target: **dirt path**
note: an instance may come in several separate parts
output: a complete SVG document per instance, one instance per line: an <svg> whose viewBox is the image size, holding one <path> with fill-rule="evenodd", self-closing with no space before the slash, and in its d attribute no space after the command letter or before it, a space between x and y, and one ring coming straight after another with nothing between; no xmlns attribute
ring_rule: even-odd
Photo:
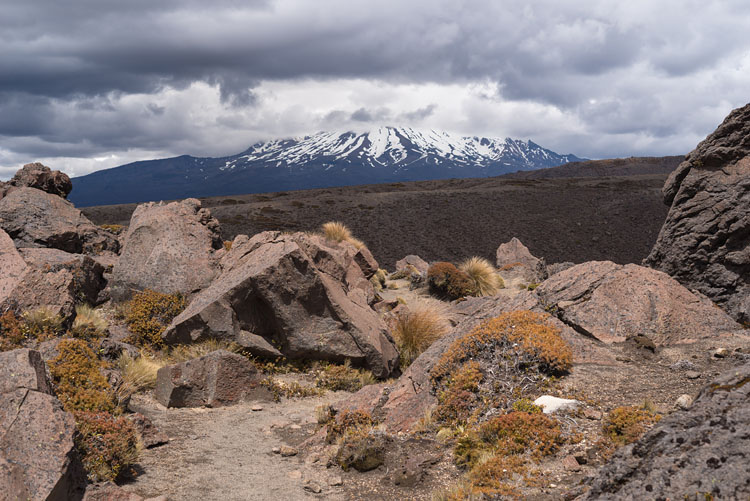
<svg viewBox="0 0 750 501"><path fill-rule="evenodd" d="M284 457L271 451L285 443L298 443L315 431L314 409L318 405L340 399L347 394L330 392L321 397L292 400L283 399L281 403L265 402L250 402L224 408L166 409L148 396L139 396L132 406L150 418L170 439L168 444L143 451L139 462L142 472L135 480L123 486L125 490L147 497L165 495L170 501L191 500L271 500L344 499L341 487L329 485L335 483L336 471L328 472L305 464L301 456ZM312 480L323 490L317 495L305 489L306 481ZM253 412L253 406L262 406L263 410Z"/></svg>

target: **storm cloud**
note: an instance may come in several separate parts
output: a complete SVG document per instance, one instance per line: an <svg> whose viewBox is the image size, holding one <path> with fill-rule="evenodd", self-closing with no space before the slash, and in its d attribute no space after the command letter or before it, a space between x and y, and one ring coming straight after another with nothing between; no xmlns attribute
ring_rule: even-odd
<svg viewBox="0 0 750 501"><path fill-rule="evenodd" d="M528 2L463 0L359 1L348 0L164 1L82 0L71 2L5 0L0 25L0 180L24 163L38 159L77 175L139 159L181 154L224 155L239 152L258 140L311 133L324 129L358 129L391 124L444 130L461 134L528 138L557 151L595 158L634 155L685 154L733 108L747 103L750 84L750 9L741 1Z"/></svg>

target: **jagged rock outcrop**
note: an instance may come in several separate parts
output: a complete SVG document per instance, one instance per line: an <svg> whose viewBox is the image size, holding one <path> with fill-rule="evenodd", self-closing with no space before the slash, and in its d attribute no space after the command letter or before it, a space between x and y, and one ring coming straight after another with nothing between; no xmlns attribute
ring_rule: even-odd
<svg viewBox="0 0 750 501"><path fill-rule="evenodd" d="M390 385L381 384L367 386L354 395L336 404L337 410L358 409L368 411L393 432L408 431L424 416L425 412L437 404L437 398L431 377L431 371L444 352L457 340L463 337L483 321L507 312L518 310L529 310L544 313L544 307L533 292L525 291L512 298L497 296L490 297L470 298L456 305L453 315L457 324L451 332L434 343L411 364L397 381ZM550 318L550 322L561 330L560 335L571 345L575 363L597 363L605 365L617 365L614 356L594 340L581 335L555 318Z"/></svg>
<svg viewBox="0 0 750 501"><path fill-rule="evenodd" d="M51 194L66 198L72 189L72 183L69 177L61 171L53 171L48 167L40 163L31 163L23 166L8 183L9 186L16 187L26 187L35 188Z"/></svg>
<svg viewBox="0 0 750 501"><path fill-rule="evenodd" d="M78 254L71 254L56 249L36 248L25 248L17 250L9 236L0 229L0 310L11 308L18 311L27 311L46 306L65 319L72 318L76 303L85 302L92 304L97 304L99 293L106 285L103 275L105 269L90 257Z"/></svg>
<svg viewBox="0 0 750 501"><path fill-rule="evenodd" d="M112 234L90 222L84 215L69 202L59 196L50 194L34 188L23 187L12 190L0 200L0 228L9 234L18 248L37 247L49 247L76 254L98 254L105 251L118 252L120 243Z"/></svg>
<svg viewBox="0 0 750 501"><path fill-rule="evenodd" d="M544 259L539 259L532 255L527 247L517 238L513 237L509 242L504 243L499 246L496 252L496 265L498 269L510 275L519 275L528 282L540 282L548 277Z"/></svg>
<svg viewBox="0 0 750 501"><path fill-rule="evenodd" d="M197 294L186 308L162 334L167 343L187 343L209 338L233 340L250 348L256 343L277 350L287 357L329 360L341 362L349 360L355 365L367 367L378 377L387 377L397 368L398 354L383 322L369 304L374 296L373 287L354 258L358 250L348 243L332 243L319 236L297 233L264 232L249 238L242 236L236 238L229 253L222 260L222 274L206 289Z"/></svg>
<svg viewBox="0 0 750 501"><path fill-rule="evenodd" d="M0 496L9 494L13 497L2 499L39 499L60 501L82 499L85 487L85 476L74 443L76 429L73 416L63 410L58 400L53 395L43 360L38 352L26 348L0 353Z"/></svg>
<svg viewBox="0 0 750 501"><path fill-rule="evenodd" d="M606 343L619 342L637 335L649 337L656 345L668 345L728 335L742 328L735 321L704 296L694 294L666 274L652 269L632 264L623 266L608 261L583 263L556 274L541 284L535 291L548 310L555 312L560 319L580 332Z"/></svg>
<svg viewBox="0 0 750 501"><path fill-rule="evenodd" d="M731 112L721 125L692 151L669 177L663 189L664 199L670 210L654 247L644 263L671 275L687 287L698 290L719 304L740 322L750 323L750 104Z"/></svg>
<svg viewBox="0 0 750 501"><path fill-rule="evenodd" d="M245 357L223 350L218 350L201 357L177 364L160 368L158 372L154 396L165 407L193 407L208 406L215 407L228 405L250 398L268 398L270 394L268 390L260 386L262 376L253 363Z"/></svg>
<svg viewBox="0 0 750 501"><path fill-rule="evenodd" d="M688 409L676 412L665 418L636 443L620 449L591 482L591 487L585 498L590 500L655 499L750 499L750 384L750 364L745 364L716 379L702 390L696 400Z"/></svg>
<svg viewBox="0 0 750 501"><path fill-rule="evenodd" d="M429 264L420 257L416 255L408 255L396 262L396 271L409 271L409 267L415 268L421 275L426 276L429 268Z"/></svg>
<svg viewBox="0 0 750 501"><path fill-rule="evenodd" d="M125 299L135 290L151 289L164 293L193 293L208 286L220 270L216 250L223 248L218 221L212 217L209 211L201 208L201 203L196 199L188 199L183 201L166 204L147 203L138 206L132 215L128 230L123 239L123 247L119 260L115 265L110 283L113 299Z"/></svg>

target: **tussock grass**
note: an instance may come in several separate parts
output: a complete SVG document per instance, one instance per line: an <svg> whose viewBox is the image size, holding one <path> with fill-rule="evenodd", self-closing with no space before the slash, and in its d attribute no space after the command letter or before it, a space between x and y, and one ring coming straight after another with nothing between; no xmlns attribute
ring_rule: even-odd
<svg viewBox="0 0 750 501"><path fill-rule="evenodd" d="M63 331L63 318L51 308L46 306L43 306L23 313L22 317L24 330L28 338L34 338L38 341L44 341L55 337Z"/></svg>
<svg viewBox="0 0 750 501"><path fill-rule="evenodd" d="M85 304L81 304L76 307L76 317L71 329L71 334L75 337L89 340L103 337L107 334L108 322L99 311L90 306Z"/></svg>
<svg viewBox="0 0 750 501"><path fill-rule="evenodd" d="M127 352L123 352L117 362L117 365L121 372L122 382L118 390L118 399L124 401L126 397L138 392L154 388L156 382L158 370L167 365L167 361L150 354L144 350L138 358L132 358Z"/></svg>
<svg viewBox="0 0 750 501"><path fill-rule="evenodd" d="M410 304L408 312L397 315L392 333L400 353L401 367L408 367L416 358L438 339L445 335L450 330L450 325L446 317L444 306L441 302L435 300L423 299Z"/></svg>
<svg viewBox="0 0 750 501"><path fill-rule="evenodd" d="M502 286L502 279L498 276L497 271L493 265L487 260L483 258L474 256L461 263L458 268L462 271L466 273L474 284L474 288L479 296L488 296L495 295Z"/></svg>
<svg viewBox="0 0 750 501"><path fill-rule="evenodd" d="M355 248L360 249L366 245L360 240L354 237L349 229L344 223L337 221L332 221L323 224L321 230L324 236L328 240L333 241L338 243L345 242L352 244Z"/></svg>
<svg viewBox="0 0 750 501"><path fill-rule="evenodd" d="M235 343L216 339L210 338L197 343L173 346L169 351L165 358L169 364L174 364L183 362L204 356L214 351L220 350L224 350L236 353L241 352L241 347Z"/></svg>

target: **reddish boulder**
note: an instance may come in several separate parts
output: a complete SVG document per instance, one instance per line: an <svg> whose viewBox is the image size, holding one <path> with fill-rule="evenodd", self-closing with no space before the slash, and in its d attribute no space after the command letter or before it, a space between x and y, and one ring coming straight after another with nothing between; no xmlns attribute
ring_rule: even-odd
<svg viewBox="0 0 750 501"><path fill-rule="evenodd" d="M426 276L429 268L429 264L417 255L408 255L396 262L396 271L409 271L410 266L416 269L421 275Z"/></svg>
<svg viewBox="0 0 750 501"><path fill-rule="evenodd" d="M188 294L207 287L220 271L216 250L223 249L219 224L206 209L202 209L200 201L192 198L183 201L166 204L147 203L138 206L132 215L128 230L123 239L123 248L118 262L114 265L110 285L114 299L125 299L134 290L152 289L164 293L182 292Z"/></svg>
<svg viewBox="0 0 750 501"><path fill-rule="evenodd" d="M45 192L65 198L72 191L72 183L69 177L61 171L53 171L48 167L40 163L31 163L23 166L7 184L17 187L26 187L35 188Z"/></svg>
<svg viewBox="0 0 750 501"><path fill-rule="evenodd" d="M657 346L692 342L696 340L728 334L741 329L737 323L705 297L694 294L666 274L649 268L631 264L624 266L606 261L583 263L554 275L540 285L535 291L546 308L551 311L556 311L559 318L579 331L607 343L623 341L639 334L650 338Z"/></svg>
<svg viewBox="0 0 750 501"><path fill-rule="evenodd" d="M247 399L268 398L270 394L260 383L262 376L253 363L244 357L224 350L218 350L201 357L159 369L154 395L157 400L166 407L195 407L206 406L215 407L228 405Z"/></svg>
<svg viewBox="0 0 750 501"><path fill-rule="evenodd" d="M246 339L251 340L248 350L258 345L259 338L264 338L266 351L269 345L287 357L301 359L318 359L342 362L349 360L354 364L368 368L378 377L386 377L397 369L398 354L383 322L368 303L374 295L373 288L354 259L356 251L349 243L335 244L317 236L300 233L265 232L248 239L236 238L231 250L222 260L223 273L209 287L196 295L185 310L165 330L163 337L168 344L188 343L208 338L221 338L241 343Z"/></svg>
<svg viewBox="0 0 750 501"><path fill-rule="evenodd" d="M0 353L0 394L13 392L19 389L26 389L52 395L53 391L48 376L45 363L38 351L27 349L18 349Z"/></svg>
<svg viewBox="0 0 750 501"><path fill-rule="evenodd" d="M107 251L118 252L119 243L115 236L105 230L94 225L77 209L69 202L58 196L50 194L34 188L23 187L12 190L0 200L0 228L6 231L18 248L31 247L50 247L73 253L97 254Z"/></svg>
<svg viewBox="0 0 750 501"><path fill-rule="evenodd" d="M522 242L514 237L508 242L504 243L499 246L496 252L496 265L499 270L507 275L519 275L528 282L539 282L547 278L546 264L543 259L537 258L531 254L528 248L521 243Z"/></svg>

